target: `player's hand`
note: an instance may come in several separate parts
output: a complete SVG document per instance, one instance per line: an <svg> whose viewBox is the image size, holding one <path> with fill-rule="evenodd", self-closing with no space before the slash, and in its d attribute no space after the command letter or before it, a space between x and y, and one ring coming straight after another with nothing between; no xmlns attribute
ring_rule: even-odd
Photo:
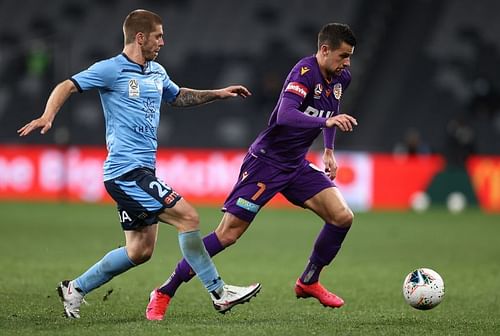
<svg viewBox="0 0 500 336"><path fill-rule="evenodd" d="M251 95L251 92L245 87L241 85L233 85L235 86L231 86L218 90L219 95L220 99L223 99L231 97L235 97L239 96L245 98Z"/></svg>
<svg viewBox="0 0 500 336"><path fill-rule="evenodd" d="M17 130L17 133L21 136L25 136L29 134L33 131L39 128L41 128L40 134L45 134L52 126L52 122L47 119L43 117L40 117L40 118L33 120L29 123Z"/></svg>
<svg viewBox="0 0 500 336"><path fill-rule="evenodd" d="M326 120L326 127L332 127L337 126L340 130L345 132L348 131L352 131L354 126L358 126L357 120L353 117L347 114L340 114L335 116L331 117Z"/></svg>
<svg viewBox="0 0 500 336"><path fill-rule="evenodd" d="M338 168L336 160L332 149L325 149L323 156L323 161L325 168L325 174L333 181L336 177L337 172Z"/></svg>

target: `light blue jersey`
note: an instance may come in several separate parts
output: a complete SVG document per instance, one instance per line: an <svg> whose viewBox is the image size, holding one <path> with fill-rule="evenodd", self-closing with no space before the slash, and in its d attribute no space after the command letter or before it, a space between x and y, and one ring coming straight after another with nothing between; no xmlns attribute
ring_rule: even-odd
<svg viewBox="0 0 500 336"><path fill-rule="evenodd" d="M123 53L112 58L95 63L91 67L71 77L80 92L95 88L99 90L106 126L106 140L108 155L104 165L104 181L109 180L120 176L136 168L145 167L154 169L156 161L157 141L157 129L159 124L161 100L170 102L174 101L179 92L179 87L171 80L163 67L155 61L148 61L144 67L132 61Z"/></svg>

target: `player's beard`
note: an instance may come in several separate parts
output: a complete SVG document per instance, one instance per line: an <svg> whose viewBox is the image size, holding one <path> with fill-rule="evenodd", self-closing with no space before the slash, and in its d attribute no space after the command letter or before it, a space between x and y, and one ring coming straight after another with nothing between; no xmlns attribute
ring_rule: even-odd
<svg viewBox="0 0 500 336"><path fill-rule="evenodd" d="M146 61L152 61L156 59L158 55L150 46L144 45L146 46L141 46L141 51Z"/></svg>
<svg viewBox="0 0 500 336"><path fill-rule="evenodd" d="M332 77L340 76L343 70L343 68L341 69L337 68L333 70L331 74L331 78Z"/></svg>
<svg viewBox="0 0 500 336"><path fill-rule="evenodd" d="M338 76L336 70L336 69L334 70L328 70L326 71L327 79L330 80L334 77Z"/></svg>

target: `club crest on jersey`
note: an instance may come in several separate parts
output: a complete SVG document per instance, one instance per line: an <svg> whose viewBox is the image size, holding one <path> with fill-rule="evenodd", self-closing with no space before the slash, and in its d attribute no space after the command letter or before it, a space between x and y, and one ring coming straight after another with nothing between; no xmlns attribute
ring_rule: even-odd
<svg viewBox="0 0 500 336"><path fill-rule="evenodd" d="M307 87L300 83L296 82L290 82L285 89L285 92L290 92L296 94L301 97L304 98L307 96L308 92L308 91Z"/></svg>
<svg viewBox="0 0 500 336"><path fill-rule="evenodd" d="M337 100L341 100L340 99L342 95L342 84L340 83L338 83L334 85L333 90L334 96Z"/></svg>
<svg viewBox="0 0 500 336"><path fill-rule="evenodd" d="M136 98L140 97L140 89L139 85L138 80L134 79L130 79L128 82L128 88L129 98Z"/></svg>
<svg viewBox="0 0 500 336"><path fill-rule="evenodd" d="M314 99L320 99L321 97L321 95L323 90L323 86L319 83L317 84L316 85L314 91Z"/></svg>

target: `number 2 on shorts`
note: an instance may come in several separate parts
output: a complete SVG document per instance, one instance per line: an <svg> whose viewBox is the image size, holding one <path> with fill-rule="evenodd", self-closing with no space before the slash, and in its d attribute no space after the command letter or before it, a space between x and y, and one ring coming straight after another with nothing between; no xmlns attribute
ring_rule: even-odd
<svg viewBox="0 0 500 336"><path fill-rule="evenodd" d="M153 189L156 187L159 197L162 198L170 191L170 188L160 181L152 181L149 185L150 188Z"/></svg>
<svg viewBox="0 0 500 336"><path fill-rule="evenodd" d="M266 185L264 183L258 182L257 185L259 188L255 194L250 198L254 201L258 199L265 190L266 189Z"/></svg>

